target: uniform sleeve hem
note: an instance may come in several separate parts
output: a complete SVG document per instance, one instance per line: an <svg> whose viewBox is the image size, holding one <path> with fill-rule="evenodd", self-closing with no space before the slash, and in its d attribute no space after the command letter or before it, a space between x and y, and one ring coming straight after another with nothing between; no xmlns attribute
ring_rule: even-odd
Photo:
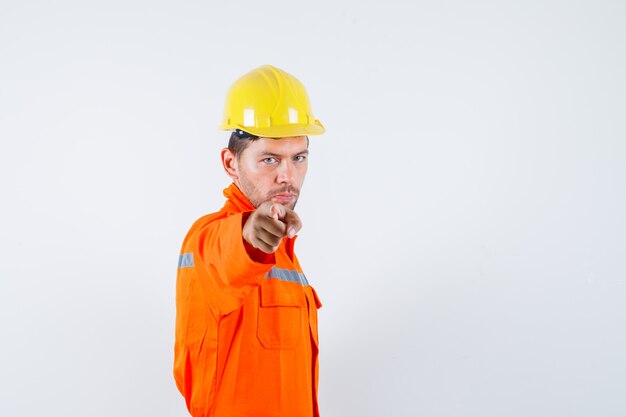
<svg viewBox="0 0 626 417"><path fill-rule="evenodd" d="M260 284L265 274L276 263L275 254L264 254L268 256L251 256L246 248L242 233L244 219L250 214L245 212L232 215L223 220L222 230L220 231L224 239L223 241L224 245L221 249L226 274L231 285L245 285L251 281Z"/></svg>

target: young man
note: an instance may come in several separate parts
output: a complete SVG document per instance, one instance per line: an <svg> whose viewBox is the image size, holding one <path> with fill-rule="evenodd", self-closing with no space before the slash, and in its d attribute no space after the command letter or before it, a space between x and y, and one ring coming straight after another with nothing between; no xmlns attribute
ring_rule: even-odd
<svg viewBox="0 0 626 417"><path fill-rule="evenodd" d="M294 243L302 224L294 209L307 171L308 135L323 134L324 126L313 117L305 87L293 76L273 66L265 65L249 72L234 83L227 95L222 129L233 130L228 146L221 153L224 170L234 182L223 191L227 201L220 211L200 218L192 226L184 240L179 260L176 295L176 322L174 376L191 416L199 417L317 417L318 351L317 310L322 306L319 298L303 273L294 251Z"/></svg>

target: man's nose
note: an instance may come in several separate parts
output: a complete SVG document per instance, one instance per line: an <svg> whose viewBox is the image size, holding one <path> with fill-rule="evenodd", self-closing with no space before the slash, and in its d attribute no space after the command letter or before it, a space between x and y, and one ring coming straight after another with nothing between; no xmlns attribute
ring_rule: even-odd
<svg viewBox="0 0 626 417"><path fill-rule="evenodd" d="M293 183L293 178L294 168L291 161L286 160L282 160L278 168L277 182L282 183Z"/></svg>

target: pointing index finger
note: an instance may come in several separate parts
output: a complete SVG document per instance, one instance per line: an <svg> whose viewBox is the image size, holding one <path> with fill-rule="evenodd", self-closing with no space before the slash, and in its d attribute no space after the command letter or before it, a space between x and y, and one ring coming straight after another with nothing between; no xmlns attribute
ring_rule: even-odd
<svg viewBox="0 0 626 417"><path fill-rule="evenodd" d="M272 203L270 206L270 217L276 220L281 220L285 217L286 211L285 213L285 209L281 204L277 203Z"/></svg>

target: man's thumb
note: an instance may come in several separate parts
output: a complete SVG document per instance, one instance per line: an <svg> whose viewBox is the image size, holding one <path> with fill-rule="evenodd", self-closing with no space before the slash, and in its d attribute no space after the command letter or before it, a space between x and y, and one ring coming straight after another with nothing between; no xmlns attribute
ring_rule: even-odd
<svg viewBox="0 0 626 417"><path fill-rule="evenodd" d="M287 227L286 229L288 238L292 238L302 227L302 223L298 215L294 211L290 211L285 217Z"/></svg>

